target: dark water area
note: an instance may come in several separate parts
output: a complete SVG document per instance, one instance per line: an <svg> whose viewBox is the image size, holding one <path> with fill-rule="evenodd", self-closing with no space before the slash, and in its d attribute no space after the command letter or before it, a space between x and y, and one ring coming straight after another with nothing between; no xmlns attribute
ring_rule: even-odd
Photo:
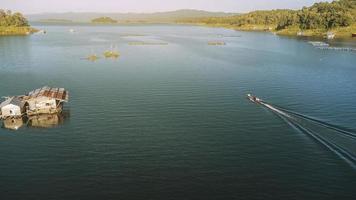
<svg viewBox="0 0 356 200"><path fill-rule="evenodd" d="M24 37L0 37L0 96L19 95L43 86L64 87L70 92L69 103L64 106L70 117L61 118L56 126L36 128L26 124L16 131L4 128L0 128L0 199L242 199L355 199L356 171L347 162L303 132L298 132L273 112L246 99L246 93L252 93L275 105L351 130L356 130L356 52L324 51L315 48L306 41L276 36L268 33L239 32L217 28L171 25L87 26L45 26L37 25L36 28L46 29L47 34ZM83 58L94 52L100 56L113 45L117 47L121 55L118 59L99 59L93 63ZM169 45L129 45L130 42L165 43ZM227 45L219 46L207 45L212 41L224 41ZM325 129L312 125L304 125L323 134ZM333 132L325 132L328 140L334 140ZM352 150L354 143L342 140ZM355 46L354 40L341 44Z"/></svg>

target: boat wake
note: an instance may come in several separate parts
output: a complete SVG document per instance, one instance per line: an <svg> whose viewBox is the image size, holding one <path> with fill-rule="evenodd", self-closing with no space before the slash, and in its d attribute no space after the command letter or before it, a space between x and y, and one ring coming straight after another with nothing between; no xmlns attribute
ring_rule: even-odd
<svg viewBox="0 0 356 200"><path fill-rule="evenodd" d="M342 159L352 167L356 170L356 131L355 131L331 124L318 119L282 108L268 103L261 100L257 102L252 101L259 104L272 111L281 118L294 129L309 136L337 155L338 157Z"/></svg>
<svg viewBox="0 0 356 200"><path fill-rule="evenodd" d="M333 130L350 138L356 140L356 132L355 130L351 130L343 127L331 124L315 118L299 113L280 107L273 105L273 107L275 107L282 111L287 113L291 113L291 114L309 121L315 123L319 124L319 125L329 129Z"/></svg>

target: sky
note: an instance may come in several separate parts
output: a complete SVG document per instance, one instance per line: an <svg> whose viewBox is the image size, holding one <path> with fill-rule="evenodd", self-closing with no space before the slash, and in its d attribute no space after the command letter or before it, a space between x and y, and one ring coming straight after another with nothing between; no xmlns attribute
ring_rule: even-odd
<svg viewBox="0 0 356 200"><path fill-rule="evenodd" d="M169 11L181 9L195 9L211 11L237 12L238 13L246 12L255 10L285 8L298 9L304 6L312 5L313 3L327 0L0 0L0 9L8 9L26 14L42 13L49 12L119 12L123 13L132 12L150 12Z"/></svg>

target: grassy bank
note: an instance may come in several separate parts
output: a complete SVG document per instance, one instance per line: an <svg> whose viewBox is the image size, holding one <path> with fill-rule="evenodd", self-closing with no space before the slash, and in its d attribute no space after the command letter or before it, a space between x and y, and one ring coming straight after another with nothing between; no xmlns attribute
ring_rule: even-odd
<svg viewBox="0 0 356 200"><path fill-rule="evenodd" d="M180 24L195 25L211 27L231 29L241 31L248 31L265 32L269 32L284 36L297 36L299 31L300 32L301 32L300 28L296 26L289 27L285 29L281 30L276 30L277 25L272 25L268 26L262 25L251 25L253 24L247 25L238 26L227 24L217 24L195 23L178 23ZM335 33L335 38L340 39L347 39L352 38L352 34L356 32L356 24L346 27L340 27L329 30L321 29L313 29L301 31L303 32L303 36L313 37L317 37L322 38L326 36L327 32L331 32Z"/></svg>
<svg viewBox="0 0 356 200"><path fill-rule="evenodd" d="M28 35L36 32L39 31L33 28L28 26L20 27L8 26L6 27L0 26L0 36L20 35Z"/></svg>
<svg viewBox="0 0 356 200"><path fill-rule="evenodd" d="M328 33L326 32L331 32L335 34L335 38L339 39L343 39L352 38L352 34L355 33L356 33L356 24L353 24L353 25L346 27L340 27L328 30L322 29L313 29L302 31L303 35L303 36L316 37L326 37L324 36ZM296 36L301 30L297 27L289 27L286 29L285 29L275 32L279 35L292 36Z"/></svg>

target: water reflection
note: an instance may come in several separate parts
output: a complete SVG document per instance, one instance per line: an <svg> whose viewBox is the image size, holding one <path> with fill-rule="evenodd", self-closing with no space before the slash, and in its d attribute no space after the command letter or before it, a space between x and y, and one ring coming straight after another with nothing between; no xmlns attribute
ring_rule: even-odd
<svg viewBox="0 0 356 200"><path fill-rule="evenodd" d="M18 129L27 127L28 128L52 128L57 127L63 124L68 119L70 115L69 111L63 111L62 113L56 114L43 114L34 116L18 118L10 118L3 120L2 124L2 128L12 130L18 130Z"/></svg>
<svg viewBox="0 0 356 200"><path fill-rule="evenodd" d="M8 118L8 119L3 120L3 124L2 128L4 128L12 130L17 130L23 126L24 124L24 118L16 118L12 119Z"/></svg>

